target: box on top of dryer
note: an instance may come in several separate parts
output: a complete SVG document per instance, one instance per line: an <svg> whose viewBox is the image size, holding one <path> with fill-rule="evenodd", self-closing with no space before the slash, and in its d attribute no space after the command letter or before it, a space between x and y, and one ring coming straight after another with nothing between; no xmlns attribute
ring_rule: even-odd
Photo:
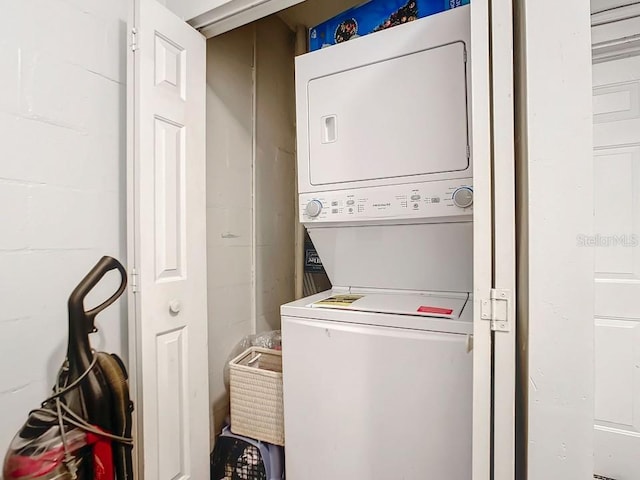
<svg viewBox="0 0 640 480"><path fill-rule="evenodd" d="M363 4L352 8L310 29L309 34L309 50L313 51L396 26L424 17L432 15L460 6L468 4L470 0L371 0Z"/></svg>

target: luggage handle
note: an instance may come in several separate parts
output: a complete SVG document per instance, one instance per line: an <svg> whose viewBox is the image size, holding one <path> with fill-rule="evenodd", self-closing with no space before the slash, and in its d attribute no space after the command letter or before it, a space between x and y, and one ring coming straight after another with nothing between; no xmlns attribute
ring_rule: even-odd
<svg viewBox="0 0 640 480"><path fill-rule="evenodd" d="M83 279L76 287L69 298L68 304L70 315L70 319L78 319L82 317L86 318L89 324L87 332L91 332L95 331L94 320L97 315L116 301L122 294L125 290L127 285L127 277L125 268L119 261L114 258L107 256L103 256L100 260ZM121 276L121 281L120 285L115 293L101 304L87 311L84 310L84 300L89 293L103 278L106 274L115 269L118 270Z"/></svg>

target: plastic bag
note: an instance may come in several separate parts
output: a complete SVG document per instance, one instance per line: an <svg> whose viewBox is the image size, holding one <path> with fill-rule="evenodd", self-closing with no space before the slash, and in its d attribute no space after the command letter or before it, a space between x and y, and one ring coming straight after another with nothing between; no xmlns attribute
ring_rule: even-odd
<svg viewBox="0 0 640 480"><path fill-rule="evenodd" d="M232 360L250 347L259 347L276 350L282 350L282 339L280 330L276 330L253 335L245 336L233 349L227 359L224 369L224 381L226 390L229 391L229 365Z"/></svg>

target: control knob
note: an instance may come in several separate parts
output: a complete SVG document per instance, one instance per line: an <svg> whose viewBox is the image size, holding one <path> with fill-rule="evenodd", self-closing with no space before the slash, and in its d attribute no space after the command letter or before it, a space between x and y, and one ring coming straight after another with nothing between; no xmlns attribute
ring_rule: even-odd
<svg viewBox="0 0 640 480"><path fill-rule="evenodd" d="M452 196L453 202L457 207L462 208L466 208L470 207L473 203L473 191L471 187L461 187L454 191Z"/></svg>
<svg viewBox="0 0 640 480"><path fill-rule="evenodd" d="M306 206L305 211L308 216L312 218L314 218L318 216L321 212L323 207L322 203L318 200L313 199Z"/></svg>

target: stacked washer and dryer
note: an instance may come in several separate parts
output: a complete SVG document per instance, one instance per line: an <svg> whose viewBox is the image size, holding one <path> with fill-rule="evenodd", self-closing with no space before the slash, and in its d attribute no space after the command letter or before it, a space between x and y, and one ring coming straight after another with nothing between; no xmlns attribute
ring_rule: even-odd
<svg viewBox="0 0 640 480"><path fill-rule="evenodd" d="M470 146L469 7L462 7L296 58L296 82L300 221L306 226L334 289L282 306L285 430L287 476L296 480L471 479L472 387L472 164Z"/></svg>

